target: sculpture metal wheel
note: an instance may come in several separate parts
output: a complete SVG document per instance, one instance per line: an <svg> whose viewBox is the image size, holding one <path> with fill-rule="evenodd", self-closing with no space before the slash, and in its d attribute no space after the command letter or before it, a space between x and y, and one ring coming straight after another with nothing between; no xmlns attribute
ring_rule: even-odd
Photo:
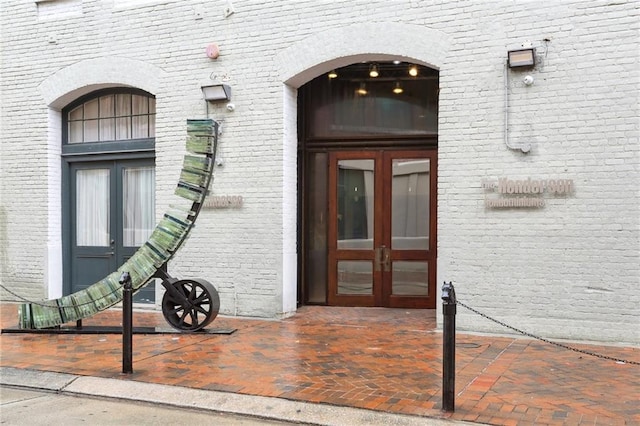
<svg viewBox="0 0 640 426"><path fill-rule="evenodd" d="M218 293L213 285L207 281L202 279L187 279L165 284L167 290L163 296L162 305L163 314L167 322L173 327L179 330L186 331L198 331L202 329L215 319L219 311L220 302Z"/></svg>

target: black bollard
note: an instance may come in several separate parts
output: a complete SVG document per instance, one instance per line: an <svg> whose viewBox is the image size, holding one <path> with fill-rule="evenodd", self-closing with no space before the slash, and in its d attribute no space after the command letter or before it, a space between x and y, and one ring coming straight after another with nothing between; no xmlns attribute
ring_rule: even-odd
<svg viewBox="0 0 640 426"><path fill-rule="evenodd" d="M122 373L127 374L133 374L132 349L132 336L133 332L132 319L132 296L133 292L130 274L124 271L120 278L120 282L123 286L123 328L122 337L123 345L122 368Z"/></svg>
<svg viewBox="0 0 640 426"><path fill-rule="evenodd" d="M455 291L452 282L447 283L445 282L442 288L443 312L443 370L442 409L448 412L455 412L455 332L456 300Z"/></svg>

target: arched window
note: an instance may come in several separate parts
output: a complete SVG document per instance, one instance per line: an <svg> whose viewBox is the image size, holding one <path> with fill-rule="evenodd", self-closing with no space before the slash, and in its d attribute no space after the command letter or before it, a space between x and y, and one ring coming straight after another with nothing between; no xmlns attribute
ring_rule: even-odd
<svg viewBox="0 0 640 426"><path fill-rule="evenodd" d="M437 135L437 123L439 76L438 71L427 67L400 61L392 62L358 63L334 70L330 73L321 75L300 88L299 93L301 102L307 112L308 116L304 123L304 134L311 144L332 139L381 138L403 139L432 137Z"/></svg>
<svg viewBox="0 0 640 426"><path fill-rule="evenodd" d="M85 144L108 143L116 143L120 148L112 147L118 150L127 151L133 141L136 145L153 143L155 136L155 97L148 93L141 90L122 88L120 89L111 89L94 92L75 101L63 110L63 143L66 147L63 152L80 152L92 149L80 146Z"/></svg>

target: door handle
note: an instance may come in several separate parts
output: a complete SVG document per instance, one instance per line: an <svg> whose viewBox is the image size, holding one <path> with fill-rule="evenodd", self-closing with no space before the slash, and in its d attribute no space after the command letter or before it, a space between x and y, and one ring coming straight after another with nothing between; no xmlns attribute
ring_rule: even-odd
<svg viewBox="0 0 640 426"><path fill-rule="evenodd" d="M391 269L390 253L390 249L386 247L384 246L385 245L381 246L382 253L382 257L381 261L383 268L384 271L389 272Z"/></svg>
<svg viewBox="0 0 640 426"><path fill-rule="evenodd" d="M105 253L107 255L114 255L115 253L116 252L113 251Z"/></svg>

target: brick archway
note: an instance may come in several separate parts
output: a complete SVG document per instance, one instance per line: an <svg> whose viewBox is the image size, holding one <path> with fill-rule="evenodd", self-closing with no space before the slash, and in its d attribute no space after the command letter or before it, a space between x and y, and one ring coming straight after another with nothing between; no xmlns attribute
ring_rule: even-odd
<svg viewBox="0 0 640 426"><path fill-rule="evenodd" d="M418 25L395 23L366 23L352 25L314 34L292 45L275 56L276 68L279 72L281 80L287 85L297 88L326 71L363 60L406 59L436 69L441 69L449 50L449 36L441 31Z"/></svg>

